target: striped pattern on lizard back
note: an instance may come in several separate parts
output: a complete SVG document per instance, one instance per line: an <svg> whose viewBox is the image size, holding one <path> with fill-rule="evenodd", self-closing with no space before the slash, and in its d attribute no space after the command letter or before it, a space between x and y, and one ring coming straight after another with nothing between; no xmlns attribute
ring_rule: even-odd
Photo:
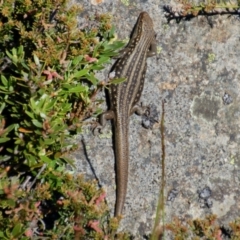
<svg viewBox="0 0 240 240"><path fill-rule="evenodd" d="M147 12L142 12L139 16L138 20L135 26L128 44L123 50L110 72L115 72L115 78L127 78L124 82L114 85L112 83L110 90L110 110L102 114L100 118L100 122L104 126L107 119L114 119L114 130L115 140L114 145L116 164L116 183L117 187L116 194L115 217L121 215L123 209L127 191L128 173L128 164L129 152L128 139L129 117L136 109L136 105L140 99L144 84L144 80L147 66L146 59L149 57L156 55L156 39L152 20Z"/></svg>
<svg viewBox="0 0 240 240"><path fill-rule="evenodd" d="M114 113L115 143L116 169L116 177L117 189L116 198L115 215L118 216L122 211L127 192L128 172L129 145L128 140L129 116L133 113L134 107L140 99L144 84L144 80L147 67L147 63L146 61L147 57L152 56L156 54L156 39L152 20L147 12L142 12L139 16L128 45L124 49L120 57L113 67L113 71L115 71L115 77L120 78L125 77L126 79L123 83L115 85L111 85L110 99L111 109Z"/></svg>
<svg viewBox="0 0 240 240"><path fill-rule="evenodd" d="M132 37L122 53L121 57L114 66L113 71L115 71L115 77L120 78L124 77L127 78L125 82L115 85L111 85L111 109L117 113L124 112L127 116L131 115L131 109L137 104L140 99L144 84L145 75L147 67L147 63L146 60L149 49L151 43L155 37L155 33L153 29L153 25L151 19L147 13L143 12L137 23L136 23L134 31ZM142 21L142 23L138 22Z"/></svg>

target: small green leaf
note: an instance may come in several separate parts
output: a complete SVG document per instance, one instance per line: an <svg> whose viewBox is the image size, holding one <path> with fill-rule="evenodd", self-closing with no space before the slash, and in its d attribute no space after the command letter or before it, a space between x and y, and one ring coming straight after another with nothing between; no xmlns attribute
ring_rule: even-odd
<svg viewBox="0 0 240 240"><path fill-rule="evenodd" d="M38 169L43 166L43 162L39 163L36 164L31 166L32 171L34 169Z"/></svg>
<svg viewBox="0 0 240 240"><path fill-rule="evenodd" d="M22 139L18 139L14 142L16 146L17 145L19 145L24 142L23 141Z"/></svg>
<svg viewBox="0 0 240 240"><path fill-rule="evenodd" d="M88 87L87 89L87 86L83 86L79 85L80 86L73 87L69 89L67 89L67 92L72 93L78 93L87 91Z"/></svg>
<svg viewBox="0 0 240 240"><path fill-rule="evenodd" d="M115 27L113 25L109 32L109 37L112 38L114 37Z"/></svg>
<svg viewBox="0 0 240 240"><path fill-rule="evenodd" d="M42 136L42 131L35 129L34 132L36 135Z"/></svg>
<svg viewBox="0 0 240 240"><path fill-rule="evenodd" d="M95 58L98 51L99 48L103 45L102 42L100 42L95 46L93 54L93 58L94 56Z"/></svg>
<svg viewBox="0 0 240 240"><path fill-rule="evenodd" d="M14 104L13 102L8 100L9 99L5 99L5 102L11 105L15 105Z"/></svg>
<svg viewBox="0 0 240 240"><path fill-rule="evenodd" d="M0 162L3 162L8 160L12 157L7 155L1 156L0 154Z"/></svg>
<svg viewBox="0 0 240 240"><path fill-rule="evenodd" d="M86 77L92 84L96 86L98 82L98 79L91 73L87 75L86 76Z"/></svg>
<svg viewBox="0 0 240 240"><path fill-rule="evenodd" d="M0 230L0 235L1 239L5 240L9 240L3 235L5 234L1 231Z"/></svg>
<svg viewBox="0 0 240 240"><path fill-rule="evenodd" d="M35 119L33 119L32 122L36 127L42 128L43 127L42 123Z"/></svg>
<svg viewBox="0 0 240 240"><path fill-rule="evenodd" d="M1 75L1 80L3 84L7 89L8 86L8 81L4 75Z"/></svg>
<svg viewBox="0 0 240 240"><path fill-rule="evenodd" d="M7 150L9 153L13 153L13 149L11 148L7 148Z"/></svg>
<svg viewBox="0 0 240 240"><path fill-rule="evenodd" d="M3 102L0 107L0 115L4 109L6 105L6 104L7 103Z"/></svg>
<svg viewBox="0 0 240 240"><path fill-rule="evenodd" d="M49 100L45 106L45 109L48 110L52 110L54 106L57 101L57 99L52 99L50 100Z"/></svg>
<svg viewBox="0 0 240 240"><path fill-rule="evenodd" d="M47 117L45 113L41 112L40 113L41 118L46 119Z"/></svg>
<svg viewBox="0 0 240 240"><path fill-rule="evenodd" d="M22 66L27 70L29 70L29 66L27 65L23 62L21 62Z"/></svg>
<svg viewBox="0 0 240 240"><path fill-rule="evenodd" d="M93 65L89 68L92 70L101 70L105 68L104 66L94 65Z"/></svg>
<svg viewBox="0 0 240 240"><path fill-rule="evenodd" d="M70 159L66 157L61 157L61 159L62 159L67 163L73 167L76 168L76 166L73 160Z"/></svg>
<svg viewBox="0 0 240 240"><path fill-rule="evenodd" d="M74 66L78 65L83 58L83 56L81 55L79 56L78 56L75 58L74 58L72 62Z"/></svg>
<svg viewBox="0 0 240 240"><path fill-rule="evenodd" d="M36 109L36 105L34 99L32 98L30 98L30 105L33 110L35 110Z"/></svg>
<svg viewBox="0 0 240 240"><path fill-rule="evenodd" d="M40 159L45 163L50 164L53 160L49 158L46 156L40 156Z"/></svg>
<svg viewBox="0 0 240 240"><path fill-rule="evenodd" d="M40 65L40 62L38 57L34 54L33 56L35 64L38 66Z"/></svg>
<svg viewBox="0 0 240 240"><path fill-rule="evenodd" d="M18 49L18 55L22 56L24 53L22 44Z"/></svg>
<svg viewBox="0 0 240 240"><path fill-rule="evenodd" d="M14 55L18 55L17 54L16 48L13 48L12 50L12 54Z"/></svg>
<svg viewBox="0 0 240 240"><path fill-rule="evenodd" d="M112 80L109 82L112 84L119 84L127 80L126 78L117 78Z"/></svg>
<svg viewBox="0 0 240 240"><path fill-rule="evenodd" d="M112 43L112 48L115 49L119 49L125 46L127 44L125 42L121 41L116 41Z"/></svg>
<svg viewBox="0 0 240 240"><path fill-rule="evenodd" d="M24 120L24 124L27 125L24 127L28 126L26 127L29 128L32 126L30 121L29 123L27 120Z"/></svg>
<svg viewBox="0 0 240 240"><path fill-rule="evenodd" d="M17 223L14 227L12 233L13 237L17 237L22 233L21 230L22 227L20 223Z"/></svg>
<svg viewBox="0 0 240 240"><path fill-rule="evenodd" d="M8 134L8 133L16 127L16 124L13 124L9 126L5 129L4 130L4 135Z"/></svg>
<svg viewBox="0 0 240 240"><path fill-rule="evenodd" d="M12 138L5 137L4 138L0 138L0 143L3 143L8 141Z"/></svg>
<svg viewBox="0 0 240 240"><path fill-rule="evenodd" d="M45 156L46 154L46 149L44 148L42 149L38 152L39 157L40 156L41 158L41 156Z"/></svg>
<svg viewBox="0 0 240 240"><path fill-rule="evenodd" d="M88 69L84 69L79 71L73 74L75 75L72 77L77 78L78 78L82 76L87 74L89 70Z"/></svg>
<svg viewBox="0 0 240 240"><path fill-rule="evenodd" d="M118 52L120 48L121 49L127 44L121 41L115 41L111 44L109 44L105 46L103 54L105 56L114 56L118 55L118 54L117 50Z"/></svg>
<svg viewBox="0 0 240 240"><path fill-rule="evenodd" d="M109 57L103 56L102 58L101 56L97 63L99 65L108 63L110 59Z"/></svg>
<svg viewBox="0 0 240 240"><path fill-rule="evenodd" d="M8 199L7 202L8 206L11 208L15 207L16 203L17 202L13 199Z"/></svg>
<svg viewBox="0 0 240 240"><path fill-rule="evenodd" d="M11 60L13 57L9 51L6 51L6 53Z"/></svg>
<svg viewBox="0 0 240 240"><path fill-rule="evenodd" d="M27 165L28 164L30 168L35 165L37 164L37 159L38 161L37 157L29 154L28 151L25 150L24 153L25 157L27 161ZM41 164L43 163L38 163Z"/></svg>
<svg viewBox="0 0 240 240"><path fill-rule="evenodd" d="M7 91L5 87L0 86L0 93L9 94L11 92Z"/></svg>
<svg viewBox="0 0 240 240"><path fill-rule="evenodd" d="M34 119L34 116L32 112L26 111L25 112L26 114L33 119Z"/></svg>
<svg viewBox="0 0 240 240"><path fill-rule="evenodd" d="M63 84L62 86L62 90L63 89L65 90L70 88L73 87L69 84Z"/></svg>
<svg viewBox="0 0 240 240"><path fill-rule="evenodd" d="M55 143L55 139L44 139L44 144L46 145L50 145Z"/></svg>

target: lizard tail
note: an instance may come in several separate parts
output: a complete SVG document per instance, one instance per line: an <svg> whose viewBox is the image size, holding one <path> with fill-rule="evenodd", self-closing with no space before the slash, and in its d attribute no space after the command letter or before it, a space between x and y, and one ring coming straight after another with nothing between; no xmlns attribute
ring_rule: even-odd
<svg viewBox="0 0 240 240"><path fill-rule="evenodd" d="M123 124L119 123L115 125L115 148L116 170L116 187L117 185L116 193L116 197L115 214L113 215L117 216L121 215L123 210L124 205L127 191L128 175L128 165L129 153L128 132L128 124Z"/></svg>

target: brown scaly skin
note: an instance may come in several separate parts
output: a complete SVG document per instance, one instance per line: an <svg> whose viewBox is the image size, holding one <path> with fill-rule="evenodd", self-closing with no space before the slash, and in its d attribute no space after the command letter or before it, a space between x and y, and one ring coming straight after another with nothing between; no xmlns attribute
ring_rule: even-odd
<svg viewBox="0 0 240 240"><path fill-rule="evenodd" d="M147 12L142 12L139 16L136 24L131 35L131 39L127 45L122 51L111 71L115 73L115 78L126 78L125 82L118 84L112 84L110 91L110 103L111 105L110 110L102 114L100 118L100 122L103 127L108 119L113 119L114 121L115 148L116 170L116 182L117 188L116 195L115 216L118 216L122 214L127 191L128 173L129 149L128 137L129 121L129 116L135 112L142 113L139 106L137 104L140 99L144 84L144 80L147 67L147 58L156 55L156 35L153 26L152 20Z"/></svg>

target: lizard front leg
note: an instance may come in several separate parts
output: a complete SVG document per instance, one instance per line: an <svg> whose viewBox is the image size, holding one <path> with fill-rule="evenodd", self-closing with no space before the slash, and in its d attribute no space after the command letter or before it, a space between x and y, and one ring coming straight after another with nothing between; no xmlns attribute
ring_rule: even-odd
<svg viewBox="0 0 240 240"><path fill-rule="evenodd" d="M136 105L133 106L131 110L130 115L133 115L131 114L136 113L138 115L143 116L141 115L146 115L146 116L150 115L150 107L146 106L141 106L136 104Z"/></svg>

